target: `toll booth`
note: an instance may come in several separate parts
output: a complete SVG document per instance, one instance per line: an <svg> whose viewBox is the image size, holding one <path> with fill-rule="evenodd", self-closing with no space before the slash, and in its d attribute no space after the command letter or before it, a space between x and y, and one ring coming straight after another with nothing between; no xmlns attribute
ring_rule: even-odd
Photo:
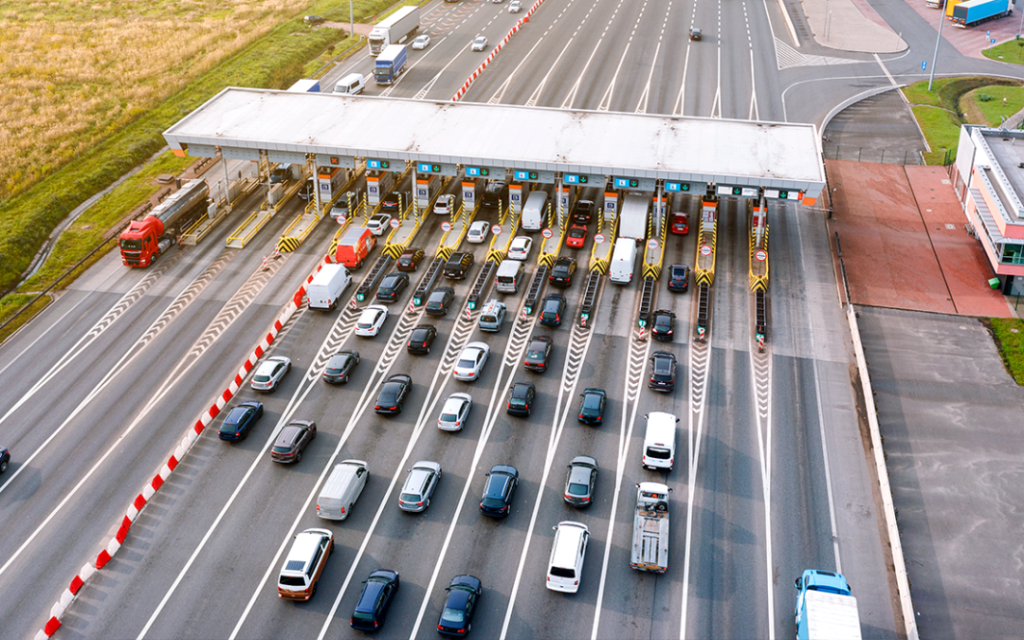
<svg viewBox="0 0 1024 640"><path fill-rule="evenodd" d="M392 190L394 183L394 176L392 172L373 171L369 171L366 176L367 190L367 201L371 209L380 203L384 196L386 194Z"/></svg>

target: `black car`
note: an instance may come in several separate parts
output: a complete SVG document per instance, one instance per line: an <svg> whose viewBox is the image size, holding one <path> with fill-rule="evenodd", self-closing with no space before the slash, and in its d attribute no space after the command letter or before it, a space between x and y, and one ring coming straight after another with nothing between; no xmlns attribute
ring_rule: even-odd
<svg viewBox="0 0 1024 640"><path fill-rule="evenodd" d="M509 515L515 492L518 485L519 475L515 467L507 465L495 465L487 475L487 480L479 507L482 514L494 517L504 517Z"/></svg>
<svg viewBox="0 0 1024 640"><path fill-rule="evenodd" d="M241 403L232 409L224 420L219 430L219 439L226 441L238 441L246 438L254 425L263 416L263 405L257 401L249 401Z"/></svg>
<svg viewBox="0 0 1024 640"><path fill-rule="evenodd" d="M384 302L391 302L397 300L402 291L409 285L409 278L407 274L398 272L393 272L384 277L379 286L376 295L376 300Z"/></svg>
<svg viewBox="0 0 1024 640"><path fill-rule="evenodd" d="M600 425L603 420L607 394L604 390L595 388L588 388L581 394L582 400L578 417L578 421L585 424L594 425Z"/></svg>
<svg viewBox="0 0 1024 640"><path fill-rule="evenodd" d="M502 203L507 202L509 192L509 188L508 184L500 181L489 181L485 187L482 203L483 207L490 207L494 208L499 207Z"/></svg>
<svg viewBox="0 0 1024 640"><path fill-rule="evenodd" d="M415 272L419 263L423 260L425 253L421 248L408 248L398 258L396 267L399 271L408 272Z"/></svg>
<svg viewBox="0 0 1024 640"><path fill-rule="evenodd" d="M538 372L542 372L546 371L549 357L553 348L553 342L551 338L547 336L540 335L533 338L529 344L527 349L526 358L524 362L524 368Z"/></svg>
<svg viewBox="0 0 1024 640"><path fill-rule="evenodd" d="M384 212L398 212L403 207L408 206L410 199L408 193L400 193L397 191L392 191L382 200L379 211Z"/></svg>
<svg viewBox="0 0 1024 640"><path fill-rule="evenodd" d="M427 300L425 311L428 315L443 316L447 313L451 304L454 299L454 289L450 287L441 287L432 291Z"/></svg>
<svg viewBox="0 0 1024 640"><path fill-rule="evenodd" d="M308 178L307 180L299 190L298 193L299 199L306 200L314 199L316 188L312 178Z"/></svg>
<svg viewBox="0 0 1024 640"><path fill-rule="evenodd" d="M6 448L0 448L0 473L5 472L9 466L10 458L9 450Z"/></svg>
<svg viewBox="0 0 1024 640"><path fill-rule="evenodd" d="M437 330L433 325L425 324L420 324L415 327L410 335L407 345L407 349L408 353L422 355L429 354L431 345L435 339L437 334Z"/></svg>
<svg viewBox="0 0 1024 640"><path fill-rule="evenodd" d="M382 414L391 414L400 413L403 408L405 398L412 384L411 376L401 374L397 374L390 377L383 385L379 393L375 406L375 412Z"/></svg>
<svg viewBox="0 0 1024 640"><path fill-rule="evenodd" d="M543 299L539 321L544 326L556 327L560 326L567 304L565 296L558 294L549 294Z"/></svg>
<svg viewBox="0 0 1024 640"><path fill-rule="evenodd" d="M688 265L674 264L669 267L668 274L668 290L674 292L688 292L689 269Z"/></svg>
<svg viewBox="0 0 1024 640"><path fill-rule="evenodd" d="M371 573L369 577L363 583L363 588L350 620L351 627L365 631L374 631L379 629L383 626L389 609L400 586L400 578L397 572L389 570L378 570Z"/></svg>
<svg viewBox="0 0 1024 640"><path fill-rule="evenodd" d="M673 339L675 315L673 311L661 309L654 312L651 318L651 334L654 339L661 341L670 341Z"/></svg>
<svg viewBox="0 0 1024 640"><path fill-rule="evenodd" d="M676 371L676 358L672 353L658 351L654 353L650 359L651 365L651 375L649 379L648 385L652 390L659 391L671 392L675 389Z"/></svg>
<svg viewBox="0 0 1024 640"><path fill-rule="evenodd" d="M469 274L474 263L474 255L469 252L457 252L452 254L446 262L443 268L443 274L447 279L460 280L465 279Z"/></svg>
<svg viewBox="0 0 1024 640"><path fill-rule="evenodd" d="M507 405L507 413L511 415L524 416L528 417L531 412L531 408L536 394L535 387L532 383L526 382L515 382L512 387Z"/></svg>
<svg viewBox="0 0 1024 640"><path fill-rule="evenodd" d="M578 200L573 209L572 216L573 222L586 225L590 223L595 207L594 202L587 200Z"/></svg>
<svg viewBox="0 0 1024 640"><path fill-rule="evenodd" d="M316 424L312 421L295 420L291 422L282 429L271 450L271 461L282 463L298 463L301 459L303 451L316 436Z"/></svg>
<svg viewBox="0 0 1024 640"><path fill-rule="evenodd" d="M325 382L333 384L347 383L353 370L360 361L360 357L358 352L353 350L344 350L337 353L329 360L322 376Z"/></svg>
<svg viewBox="0 0 1024 640"><path fill-rule="evenodd" d="M577 267L577 262L575 258L562 256L557 259L549 277L549 281L551 285L563 288L569 287L572 283L572 279Z"/></svg>
<svg viewBox="0 0 1024 640"><path fill-rule="evenodd" d="M478 600L482 592L482 582L477 578L470 575L461 575L455 577L447 588L448 596L438 622L438 632L444 635L463 636L470 632L472 620Z"/></svg>

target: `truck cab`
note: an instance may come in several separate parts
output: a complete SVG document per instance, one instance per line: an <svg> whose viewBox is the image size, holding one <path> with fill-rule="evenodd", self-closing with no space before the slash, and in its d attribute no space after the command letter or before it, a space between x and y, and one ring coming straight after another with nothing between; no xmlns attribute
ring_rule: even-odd
<svg viewBox="0 0 1024 640"><path fill-rule="evenodd" d="M798 592L795 609L796 636L798 640L861 640L861 633L856 599L852 596L850 587L845 577L841 574L828 571L808 569L796 580L794 585Z"/></svg>

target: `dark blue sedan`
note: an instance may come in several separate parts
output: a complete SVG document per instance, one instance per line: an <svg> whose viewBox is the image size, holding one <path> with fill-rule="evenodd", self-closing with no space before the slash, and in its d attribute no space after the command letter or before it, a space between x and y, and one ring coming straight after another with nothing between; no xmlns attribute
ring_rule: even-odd
<svg viewBox="0 0 1024 640"><path fill-rule="evenodd" d="M438 623L438 632L444 635L463 636L470 632L473 615L479 598L482 592L482 582L477 578L470 575L459 575L454 578L447 589L449 593Z"/></svg>
<svg viewBox="0 0 1024 640"><path fill-rule="evenodd" d="M5 472L9 465L10 457L9 450L5 448L0 448L0 473Z"/></svg>
<svg viewBox="0 0 1024 640"><path fill-rule="evenodd" d="M255 401L246 401L233 408L224 420L219 431L219 439L226 441L238 441L246 438L253 426L263 416L263 408L262 403Z"/></svg>

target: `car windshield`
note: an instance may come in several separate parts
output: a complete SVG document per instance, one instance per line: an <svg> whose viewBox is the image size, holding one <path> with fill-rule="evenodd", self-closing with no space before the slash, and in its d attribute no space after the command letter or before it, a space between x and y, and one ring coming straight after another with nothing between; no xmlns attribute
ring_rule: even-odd
<svg viewBox="0 0 1024 640"><path fill-rule="evenodd" d="M600 405L600 396L596 394L588 394L584 396L583 408L590 410L595 410L599 409Z"/></svg>
<svg viewBox="0 0 1024 640"><path fill-rule="evenodd" d="M481 504L486 507L492 507L492 508L504 506L504 500L500 498L496 497L486 497L482 499Z"/></svg>
<svg viewBox="0 0 1024 640"><path fill-rule="evenodd" d="M568 494L576 496L585 496L588 491L588 486L584 484L576 483L570 483L568 489Z"/></svg>
<svg viewBox="0 0 1024 640"><path fill-rule="evenodd" d="M547 302L546 301L544 309L544 313L557 313L559 308L559 302L556 300L551 300Z"/></svg>
<svg viewBox="0 0 1024 640"><path fill-rule="evenodd" d="M574 579L576 575L574 569L569 568L555 567L551 567L550 574L555 577Z"/></svg>
<svg viewBox="0 0 1024 640"><path fill-rule="evenodd" d="M401 493L400 499L404 502L417 502L420 500L420 496L418 494L408 493Z"/></svg>
<svg viewBox="0 0 1024 640"><path fill-rule="evenodd" d="M445 607L442 615L443 621L454 623L462 623L465 619L465 613L461 610L449 607Z"/></svg>
<svg viewBox="0 0 1024 640"><path fill-rule="evenodd" d="M531 349L528 353L528 358L533 359L538 359L542 358L544 354L543 349Z"/></svg>

